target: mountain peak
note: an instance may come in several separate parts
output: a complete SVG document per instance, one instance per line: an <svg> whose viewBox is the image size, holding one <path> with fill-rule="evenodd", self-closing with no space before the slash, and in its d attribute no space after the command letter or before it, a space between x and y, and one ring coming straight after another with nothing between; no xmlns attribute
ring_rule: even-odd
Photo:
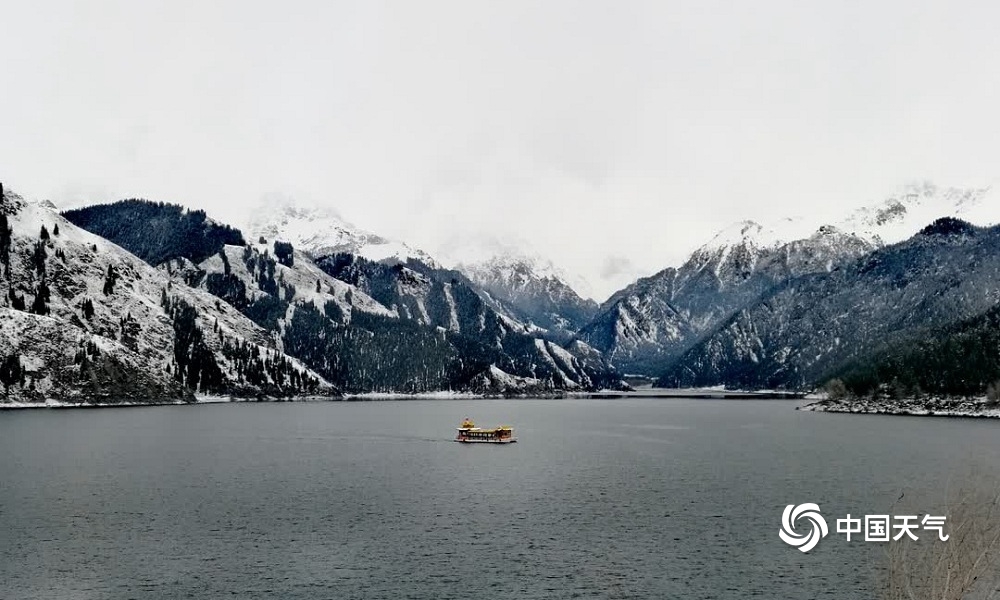
<svg viewBox="0 0 1000 600"><path fill-rule="evenodd" d="M739 247L761 250L776 248L794 240L807 238L814 232L807 220L797 217L784 217L765 224L752 220L744 220L736 222L721 230L708 242L698 249L694 253L714 252L718 250Z"/></svg>
<svg viewBox="0 0 1000 600"><path fill-rule="evenodd" d="M745 220L734 223L723 229L718 233L706 244L702 248L707 250L711 250L749 244L756 246L761 245L765 243L765 228L757 222L752 220Z"/></svg>
<svg viewBox="0 0 1000 600"><path fill-rule="evenodd" d="M708 242L693 252L684 265L689 272L699 272L708 269L720 277L724 277L726 273L735 272L740 280L753 270L758 260L763 253L777 248L788 241L788 236L774 227L765 227L756 221L744 220L735 223L723 229Z"/></svg>
<svg viewBox="0 0 1000 600"><path fill-rule="evenodd" d="M563 335L581 328L596 312L598 306L590 297L590 288L582 278L575 278L538 252L527 241L503 240L490 236L454 236L447 246L446 261L448 266L463 273L493 300L498 302L517 319L557 335Z"/></svg>
<svg viewBox="0 0 1000 600"><path fill-rule="evenodd" d="M481 234L473 235L467 233L451 237L443 247L441 257L446 267L462 271L466 273L489 271L503 271L508 273L508 277L519 273L533 278L557 280L568 287L582 298L593 298L592 286L584 278L569 272L557 265L542 253L528 240L513 238L501 239L495 236Z"/></svg>
<svg viewBox="0 0 1000 600"><path fill-rule="evenodd" d="M410 259L415 259L434 267L439 266L430 255L403 242L386 238L360 228L348 222L332 207L304 205L287 196L266 197L260 209L251 212L255 215L246 226L246 231L252 240L262 237L269 241L277 240L289 242L296 248L316 257L341 253L350 253L376 262L403 263Z"/></svg>
<svg viewBox="0 0 1000 600"><path fill-rule="evenodd" d="M880 203L857 209L837 226L875 245L893 244L908 238L925 226L943 217L956 217L980 225L994 224L999 220L1000 212L989 199L991 195L991 187L972 188L942 187L925 181L905 185Z"/></svg>

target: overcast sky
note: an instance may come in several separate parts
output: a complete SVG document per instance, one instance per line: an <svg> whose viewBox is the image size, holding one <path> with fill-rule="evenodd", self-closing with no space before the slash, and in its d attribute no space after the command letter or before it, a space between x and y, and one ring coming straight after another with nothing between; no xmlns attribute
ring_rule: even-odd
<svg viewBox="0 0 1000 600"><path fill-rule="evenodd" d="M74 204L138 196L201 207L227 220L268 194L288 194L306 202L330 205L357 225L434 250L457 230L529 239L558 263L593 280L598 297L631 274L647 274L673 264L723 226L742 218L771 219L784 214L842 215L848 207L875 202L908 181L928 179L942 185L977 186L992 183L1000 165L1000 3L982 2L771 1L609 2L550 1L368 2L149 1L91 2L6 0L0 10L0 180L27 196Z"/></svg>

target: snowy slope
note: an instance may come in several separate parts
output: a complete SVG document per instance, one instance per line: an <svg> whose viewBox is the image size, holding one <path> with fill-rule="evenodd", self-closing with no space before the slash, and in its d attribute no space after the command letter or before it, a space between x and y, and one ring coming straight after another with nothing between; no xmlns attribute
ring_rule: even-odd
<svg viewBox="0 0 1000 600"><path fill-rule="evenodd" d="M59 335L46 336L67 352L90 341L111 355L126 377L148 380L150 395L189 397L191 392L252 393L291 391L280 378L293 373L315 383L315 392L331 389L321 377L278 351L270 334L205 292L189 288L184 282L156 269L111 242L78 228L45 205L28 203L8 192L4 210L11 229L10 265L2 279L2 286L10 291L0 301L0 306L10 309L21 300L29 311L34 304L43 315L25 316L22 310L7 314L5 331L17 331L19 336L3 351L19 353L26 368L33 352L53 357L60 351L56 348L39 348L31 342L44 332L59 329ZM45 394L51 397L92 397L129 395L136 390L95 380L92 385L69 377L56 362L40 359L34 363L58 381ZM177 379L189 382L187 391L171 383ZM218 370L219 381L206 390ZM48 302L38 302L47 289ZM82 369L77 358L78 375L84 376ZM137 397L132 400L148 401L155 398ZM43 225L48 233L48 240L41 234Z"/></svg>
<svg viewBox="0 0 1000 600"><path fill-rule="evenodd" d="M139 253L144 252L170 280L213 295L217 309L233 310L261 329L277 351L296 357L339 389L351 393L383 393L483 389L478 377L494 368L516 377L537 379L552 389L582 389L616 384L616 374L596 360L579 361L554 347L537 345L528 327L494 309L459 272L437 269L420 261L373 261L354 254L340 253L316 258L282 240L235 235L230 231L208 230L176 206L144 201L132 201L82 209L88 225Z"/></svg>
<svg viewBox="0 0 1000 600"><path fill-rule="evenodd" d="M527 242L502 241L490 236L455 236L447 245L448 251L441 254L442 260L447 266L462 273L502 312L538 331L551 333L556 337L566 337L580 328L594 316L598 305L589 296L590 287L583 278L572 275L538 252Z"/></svg>
<svg viewBox="0 0 1000 600"><path fill-rule="evenodd" d="M272 246L258 242L247 247L227 246L195 267L197 287L216 294L248 315L261 314L247 307L257 301L282 308L272 323L265 317L258 321L279 335L279 343L305 334L295 314L306 307L326 316L339 327L318 331L315 335L344 336L339 342L327 337L327 343L342 344L336 360L346 360L343 355L354 355L349 371L371 371L376 391L404 391L387 385L388 376L376 374L394 360L402 360L391 375L397 375L439 352L458 353L455 358L470 365L489 355L492 364L483 376L466 381L441 379L440 384L489 393L514 393L515 388L533 390L571 390L588 389L609 384L608 366L594 361L584 362L552 342L528 337L526 327L493 311L467 284L421 264L422 272L402 265L389 265L346 256L337 257L337 269L321 260L318 266L306 254L296 251L290 264L277 263L270 254ZM442 341L425 355L409 355L404 349L416 339L418 345L429 343L428 333ZM362 350L354 340L359 336L366 339L375 334L386 341ZM468 338L449 349L445 332ZM330 356L322 351L307 363L317 367ZM515 387L510 380L489 376L503 371L521 382ZM377 318L366 318L356 331L352 329L359 313ZM351 391L371 391L351 383ZM167 266L179 273L179 260ZM453 369L446 358L440 368ZM283 346L296 356L300 356L290 345ZM337 278L333 274L349 279L351 283ZM366 290L378 294L377 301ZM423 332L413 329L415 323Z"/></svg>
<svg viewBox="0 0 1000 600"><path fill-rule="evenodd" d="M786 285L776 286L723 321L665 369L661 384L675 386L727 385L745 388L800 387L820 382L845 365L864 360L877 349L903 350L938 327L979 316L1000 303L1000 227L980 228L947 217L925 227L910 239L872 251L831 271L788 281ZM945 360L961 357L966 350L954 344ZM968 355L961 360L976 361L981 357Z"/></svg>
<svg viewBox="0 0 1000 600"><path fill-rule="evenodd" d="M457 308L451 284L442 264L420 249L360 229L348 223L333 210L299 205L288 199L282 199L255 213L256 217L244 228L248 240L258 244L262 238L267 245L276 240L285 241L319 261L331 265L336 261L334 254L348 254L394 267L412 260L422 263L393 273L381 272L373 284L384 287L393 279L391 292L382 288L380 297L385 305L405 319L458 331L458 318L443 318L428 307L433 304L447 304L453 313ZM490 239L463 238L455 243L449 243L444 265L465 275L485 302L506 320L512 329L539 332L551 329L574 331L596 311L596 303L581 298L567 282L572 279L542 256L514 252L513 247ZM365 288L370 282L351 280L355 285Z"/></svg>
<svg viewBox="0 0 1000 600"><path fill-rule="evenodd" d="M392 263L405 262L411 258L432 266L438 265L429 254L400 241L388 239L356 227L343 219L332 209L302 206L289 199L273 202L252 212L253 216L243 228L249 240L258 240L261 236L269 243L277 239L292 243L294 247L317 258L338 253L351 253L374 261Z"/></svg>
<svg viewBox="0 0 1000 600"><path fill-rule="evenodd" d="M991 188L943 188L928 182L904 186L897 192L879 203L857 209L836 225L841 230L858 236L878 246L896 243L911 237L924 227L941 217L953 217L965 220L975 225L986 226L1000 222L1000 199Z"/></svg>
<svg viewBox="0 0 1000 600"><path fill-rule="evenodd" d="M800 220L785 219L772 226L765 226L753 221L742 221L724 229L711 240L694 251L680 267L666 269L652 276L640 280L614 295L603 305L597 316L580 331L580 338L605 353L612 364L628 373L654 374L670 360L684 351L704 333L775 285L792 277L812 273L826 272L871 250L874 246L863 240L829 225L804 235L805 223Z"/></svg>
<svg viewBox="0 0 1000 600"><path fill-rule="evenodd" d="M835 223L822 225L809 218L786 218L770 223L742 221L723 229L705 244L692 252L683 264L640 280L611 296L592 321L581 329L580 337L607 354L614 364L629 371L654 371L685 350L694 340L771 287L796 276L828 272L872 250L907 239L940 217L959 217L980 226L1000 222L1000 200L990 188L970 189L946 188L926 183L903 186L897 193L876 204L856 210Z"/></svg>
<svg viewBox="0 0 1000 600"><path fill-rule="evenodd" d="M303 253L296 251L291 266L274 261L275 279L281 284L279 293L282 298L295 304L310 303L322 310L328 302L334 303L342 314L344 323L349 323L355 309L369 314L396 317L396 312L387 308L360 290L332 277L324 272ZM269 244L250 243L247 247L225 246L223 252L227 258L225 264L220 254L214 255L197 266L206 275L230 273L245 283L249 298L259 298L268 294L255 286L255 277L248 267L247 256L260 257L270 255L271 248ZM207 277L199 282L198 287L208 289Z"/></svg>
<svg viewBox="0 0 1000 600"><path fill-rule="evenodd" d="M0 308L0 358L15 357L24 373L22 383L8 387L0 386L0 402L43 402L49 398L71 403L102 399L101 389L115 389L114 395L104 399L115 401L137 398L158 402L192 399L191 392L162 370L149 370L144 356L118 341L71 326L56 318L32 314L8 308ZM87 366L82 364L86 356Z"/></svg>
<svg viewBox="0 0 1000 600"><path fill-rule="evenodd" d="M581 298L589 300L593 297L591 286L585 278L560 267L542 253L529 240L514 238L501 239L490 235L457 234L450 237L437 254L445 267L461 271L469 274L474 271L486 271L489 278L509 281L514 285L527 283L525 275L532 279L557 281Z"/></svg>
<svg viewBox="0 0 1000 600"><path fill-rule="evenodd" d="M581 298L567 282L568 277L549 261L538 257L509 254L501 256L495 256L482 262L458 265L457 269L493 298L498 301L519 320L544 330L574 332L584 325L596 313L597 305L593 300Z"/></svg>

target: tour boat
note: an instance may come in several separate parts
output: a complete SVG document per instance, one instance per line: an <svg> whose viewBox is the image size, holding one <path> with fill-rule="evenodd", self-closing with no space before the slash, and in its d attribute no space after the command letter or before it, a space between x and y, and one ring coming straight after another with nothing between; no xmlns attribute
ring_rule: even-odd
<svg viewBox="0 0 1000 600"><path fill-rule="evenodd" d="M484 429L477 427L471 419L466 418L457 429L458 433L455 441L466 443L494 443L498 444L513 443L517 441L513 436L513 431L511 427L507 426L502 426L491 429Z"/></svg>

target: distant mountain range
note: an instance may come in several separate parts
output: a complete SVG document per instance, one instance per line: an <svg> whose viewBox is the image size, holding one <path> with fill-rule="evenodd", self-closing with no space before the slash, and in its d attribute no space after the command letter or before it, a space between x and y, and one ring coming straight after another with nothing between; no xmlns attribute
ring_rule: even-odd
<svg viewBox="0 0 1000 600"><path fill-rule="evenodd" d="M466 275L470 280L512 314L531 327L546 331L558 336L568 338L586 324L597 313L598 305L594 300L582 298L568 283L568 277L549 262L533 256L511 252L474 263L458 263L455 268Z"/></svg>
<svg viewBox="0 0 1000 600"><path fill-rule="evenodd" d="M837 376L859 391L881 389L884 377L935 390L927 355L893 351L902 344L931 349L933 336L965 336L957 347L986 347L1000 298L1000 231L976 226L997 222L1000 210L989 189L959 190L920 184L824 226L794 217L769 224L737 222L694 251L683 263L634 282L598 306L575 279L529 248L479 239L437 257L416 247L353 227L332 211L276 201L236 226L215 222L203 212L138 199L63 212L6 192L0 205L0 284L6 289L0 302L0 384L7 400L38 401L46 398L92 402L191 400L195 394L283 397L381 392L405 393L447 390L488 394L536 394L624 387L622 373L652 376L662 385L809 389ZM981 369L983 380L972 381L956 363L970 358L949 350L950 364L941 363L943 390L981 389L995 370ZM978 346L967 341L974 330Z"/></svg>
<svg viewBox="0 0 1000 600"><path fill-rule="evenodd" d="M978 228L955 218L941 218L908 240L860 256L830 271L790 277L740 308L668 365L660 383L672 386L696 386L724 384L747 388L804 387L829 378L884 348L904 346L935 328L981 315L1000 304L1000 227Z"/></svg>
<svg viewBox="0 0 1000 600"><path fill-rule="evenodd" d="M859 209L835 224L824 225L806 234L807 220L787 219L768 227L749 220L729 227L696 251L678 268L670 268L640 280L614 295L602 305L596 317L580 331L580 338L605 353L611 363L626 372L658 376L684 367L679 358L750 304L756 303L773 289L801 277L833 272L887 245L906 239L939 217L965 217L984 224L1000 222L1000 205L990 199L989 190L955 190L924 184L904 188L900 193L869 208ZM714 383L741 385L745 383L722 377Z"/></svg>
<svg viewBox="0 0 1000 600"><path fill-rule="evenodd" d="M597 317L580 331L580 337L606 354L611 362L627 372L655 375L709 331L741 307L754 300L779 283L793 277L810 273L825 272L872 249L867 242L828 226L823 227L807 238L785 242L775 238L762 226L753 222L742 222L722 232L707 244L694 251L684 264L677 268L668 268L650 277L642 279L614 295L603 304Z"/></svg>
<svg viewBox="0 0 1000 600"><path fill-rule="evenodd" d="M116 251L142 261L170 285L211 300L212 311L197 307L198 316L212 323L212 329L198 323L196 336L211 338L218 313L235 316L274 349L269 361L286 360L307 369L316 390L260 386L243 391L237 384L240 373L223 372L219 385L207 387L202 380L181 380L175 368L167 372L190 393L229 393L284 396L311 393L425 392L447 390L488 394L545 393L623 386L618 376L601 358L580 343L561 345L492 306L463 274L443 269L421 252L354 229L327 216L297 210L275 214L293 233L287 235L274 224L261 224L247 240L239 230L207 219L203 213L137 199L66 211L64 230L77 232L74 222L122 247ZM10 212L17 217L32 211L44 216L45 208L21 203ZM311 243L309 253L297 248L289 239ZM324 226L332 227L330 235L323 237ZM365 257L382 256L378 262Z"/></svg>
<svg viewBox="0 0 1000 600"><path fill-rule="evenodd" d="M523 246L512 246L493 240L478 239L457 241L447 257L435 257L404 242L390 239L359 229L328 209L304 208L287 199L271 205L265 210L256 211L246 228L251 239L263 238L284 241L314 257L321 259L339 254L347 254L373 262L389 265L417 265L417 271L448 269L462 274L466 283L474 286L484 302L525 330L565 342L596 313L597 303L581 297L575 289L582 285L539 254L526 253ZM426 322L418 303L410 303L420 319Z"/></svg>

